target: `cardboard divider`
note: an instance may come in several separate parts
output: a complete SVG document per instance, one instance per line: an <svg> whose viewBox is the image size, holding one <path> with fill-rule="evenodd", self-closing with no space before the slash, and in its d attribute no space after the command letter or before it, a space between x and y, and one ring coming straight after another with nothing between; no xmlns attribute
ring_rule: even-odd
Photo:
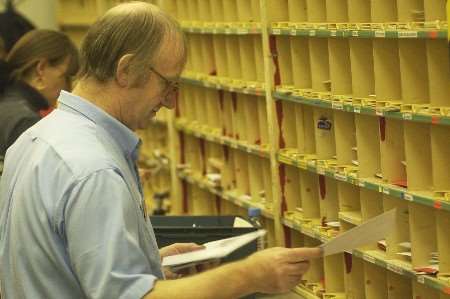
<svg viewBox="0 0 450 299"><path fill-rule="evenodd" d="M426 40L428 71L429 93L431 107L450 107L450 96L449 98L450 90L450 69L448 41L446 40Z"/></svg>
<svg viewBox="0 0 450 299"><path fill-rule="evenodd" d="M376 23L395 22L398 20L397 8L397 4L396 1L390 0L371 0L371 16L372 22Z"/></svg>
<svg viewBox="0 0 450 299"><path fill-rule="evenodd" d="M316 220L318 223L320 218L320 208L319 197L318 190L319 192L318 179L318 175L302 170L300 170L300 191L301 205L303 210L303 214L306 219Z"/></svg>
<svg viewBox="0 0 450 299"><path fill-rule="evenodd" d="M450 226L450 216L448 212L444 211L438 211L436 220L437 228L437 241L439 257L439 272L438 277L444 278L447 281L449 281L450 271L450 255L448 254L450 249L450 234L448 233L448 229Z"/></svg>
<svg viewBox="0 0 450 299"><path fill-rule="evenodd" d="M431 129L431 148L433 179L433 189L436 191L446 191L450 192L450 128L445 126L432 126Z"/></svg>
<svg viewBox="0 0 450 299"><path fill-rule="evenodd" d="M202 173L203 168L204 169L203 165L203 161L201 155L199 155L200 149L199 140L193 136L185 135L184 153L186 158L187 163L190 165L190 169L195 173Z"/></svg>
<svg viewBox="0 0 450 299"><path fill-rule="evenodd" d="M212 89L204 89L205 95L207 122L208 126L212 128L219 129L223 128L222 127L222 115L220 107L220 103L218 93L216 90Z"/></svg>
<svg viewBox="0 0 450 299"><path fill-rule="evenodd" d="M196 21L200 20L199 9L198 1L196 0L192 0L190 1L186 1L187 13L187 19L189 20Z"/></svg>
<svg viewBox="0 0 450 299"><path fill-rule="evenodd" d="M354 114L340 111L335 111L333 116L334 120L334 127L336 150L336 156L338 165L352 165L352 162L357 162L357 153L353 150L356 146L356 134Z"/></svg>
<svg viewBox="0 0 450 299"><path fill-rule="evenodd" d="M443 21L447 20L446 13L446 0L424 0L425 21L432 21L439 20Z"/></svg>
<svg viewBox="0 0 450 299"><path fill-rule="evenodd" d="M267 114L265 98L260 97L257 102L258 121L259 123L260 143L263 144L267 144L269 143L269 139L268 134L269 134L268 129Z"/></svg>
<svg viewBox="0 0 450 299"><path fill-rule="evenodd" d="M259 200L263 199L262 195L267 187L264 183L263 177L261 175L262 171L261 158L253 155L248 155L248 163L249 171L248 169L250 184L250 194L253 200Z"/></svg>
<svg viewBox="0 0 450 299"><path fill-rule="evenodd" d="M424 0L397 0L398 17L398 21L401 22L419 22L424 21ZM428 1L430 0L425 0Z"/></svg>
<svg viewBox="0 0 450 299"><path fill-rule="evenodd" d="M359 39L353 38L349 40L350 44L351 77L352 87L352 93L354 97L368 98L370 96L375 94L374 66L373 49L373 43L371 39Z"/></svg>
<svg viewBox="0 0 450 299"><path fill-rule="evenodd" d="M262 98L255 96L247 95L244 102L245 108L244 116L245 114L245 121L247 140L250 144L261 144L261 134L260 134L258 109L256 109L259 101L265 102Z"/></svg>
<svg viewBox="0 0 450 299"><path fill-rule="evenodd" d="M260 36L255 35L254 37L253 35L254 45L254 61L256 68L256 80L259 82L264 82L264 62L263 55L262 42Z"/></svg>
<svg viewBox="0 0 450 299"><path fill-rule="evenodd" d="M212 20L211 6L209 0L197 0L197 5L199 10L198 14L199 16L199 20L204 22L208 22Z"/></svg>
<svg viewBox="0 0 450 299"><path fill-rule="evenodd" d="M365 286L364 261L349 254L348 253L345 257L346 264L345 262L345 291L347 298L361 299L365 299Z"/></svg>
<svg viewBox="0 0 450 299"><path fill-rule="evenodd" d="M274 221L270 219L262 217L261 222L262 226L266 231L267 229L267 233L265 237L267 241L267 244L265 244L265 247L273 247L277 245L276 241L275 232L275 228Z"/></svg>
<svg viewBox="0 0 450 299"><path fill-rule="evenodd" d="M402 121L391 119L385 119L379 118L380 129L380 133L381 163L382 177L384 181L389 183L403 185L407 185L406 169L405 162L406 164L404 138L403 129L404 125Z"/></svg>
<svg viewBox="0 0 450 299"><path fill-rule="evenodd" d="M412 296L412 284L411 279L405 278L405 277L389 271L387 272L388 294L388 299L394 299L415 298L413 297Z"/></svg>
<svg viewBox="0 0 450 299"><path fill-rule="evenodd" d="M331 91L330 80L330 75L329 71L330 69L329 62L328 47L328 43L326 39L318 38L311 38L309 41L309 51L311 67L311 71L312 89L315 91L320 91L327 92ZM312 0L318 2L320 0Z"/></svg>
<svg viewBox="0 0 450 299"><path fill-rule="evenodd" d="M288 0L288 8L289 20L290 22L294 22L303 23L307 21L307 11L306 0Z"/></svg>
<svg viewBox="0 0 450 299"><path fill-rule="evenodd" d="M327 22L330 23L343 23L348 22L348 13L347 0L326 0L326 12Z"/></svg>
<svg viewBox="0 0 450 299"><path fill-rule="evenodd" d="M191 61L192 71L199 73L202 73L205 69L204 65L205 61L204 58L197 54L198 53L202 53L202 36L199 34L190 34L187 36L189 48L191 49L191 55L190 53L189 58Z"/></svg>
<svg viewBox="0 0 450 299"><path fill-rule="evenodd" d="M295 167L286 165L285 167L286 175L284 185L284 196L286 203L287 207L287 211L294 211L298 208L301 208L301 197L300 178L299 169Z"/></svg>
<svg viewBox="0 0 450 299"><path fill-rule="evenodd" d="M361 206L360 195L360 191L358 187L347 183L342 182L338 182L337 186L339 203L339 219L341 220L341 224L352 224L353 226L361 223L362 219ZM342 227L345 231L347 227L343 226ZM351 223L348 219L352 220Z"/></svg>
<svg viewBox="0 0 450 299"><path fill-rule="evenodd" d="M267 159L261 159L260 162L262 166L262 171L264 182L265 189L264 198L262 199L268 208L273 208L273 202L272 183L271 170L270 165L270 161Z"/></svg>
<svg viewBox="0 0 450 299"><path fill-rule="evenodd" d="M378 192L366 189L361 188L360 190L361 210L362 222L365 222L383 213L383 207L382 194ZM370 244L365 245L363 248L367 250L381 250L378 248L378 244L375 242Z"/></svg>
<svg viewBox="0 0 450 299"><path fill-rule="evenodd" d="M420 283L413 281L413 298L417 298L436 299L442 299L446 297L448 298L450 296L445 296L443 293L441 297L438 290L431 289Z"/></svg>
<svg viewBox="0 0 450 299"><path fill-rule="evenodd" d="M315 128L314 117L314 108L304 105L299 105L295 105L296 122L297 144L299 152L305 154L312 154L316 153L316 148L314 128Z"/></svg>
<svg viewBox="0 0 450 299"><path fill-rule="evenodd" d="M194 90L194 95L195 101L194 99L195 105L194 103L195 114L195 118L194 120L201 124L207 124L208 121L207 116L207 108L206 103L207 97L206 99L205 89L200 87L196 87Z"/></svg>
<svg viewBox="0 0 450 299"><path fill-rule="evenodd" d="M222 0L223 9L224 17L224 21L227 22L234 22L238 21L237 4L238 3L234 0Z"/></svg>
<svg viewBox="0 0 450 299"><path fill-rule="evenodd" d="M331 93L338 95L350 95L352 92L352 78L350 60L350 55L349 40L345 39L331 38L328 40L329 52L329 57L331 88ZM333 1L337 0L330 0Z"/></svg>
<svg viewBox="0 0 450 299"><path fill-rule="evenodd" d="M339 209L339 205L337 187L337 181L331 178L323 176L323 178L319 177L319 196L320 214L321 222L334 222L339 220L338 213Z"/></svg>
<svg viewBox="0 0 450 299"><path fill-rule="evenodd" d="M286 36L277 36L276 39L277 43L278 59L279 68L281 85L293 85L293 77L292 72L293 66L292 62L291 53L290 37Z"/></svg>
<svg viewBox="0 0 450 299"><path fill-rule="evenodd" d="M288 21L289 17L288 12L288 0L266 0L267 14L267 18L269 23L274 22L284 21Z"/></svg>
<svg viewBox="0 0 450 299"><path fill-rule="evenodd" d="M213 45L215 61L216 66L217 76L224 77L229 77L228 60L226 46L226 37L222 35L214 35L213 38Z"/></svg>
<svg viewBox="0 0 450 299"><path fill-rule="evenodd" d="M326 0L306 0L307 8L307 21L309 22L318 23L325 22L327 21L326 8Z"/></svg>
<svg viewBox="0 0 450 299"><path fill-rule="evenodd" d="M194 185L191 185L189 194L191 203L190 210L190 214L196 216L205 215L213 215L217 214L216 204L213 197L215 197L211 193Z"/></svg>
<svg viewBox="0 0 450 299"><path fill-rule="evenodd" d="M203 68L201 71L202 73L210 75L216 74L217 70L215 60L214 51L213 40L213 36L211 35L201 35L201 58L203 61Z"/></svg>
<svg viewBox="0 0 450 299"><path fill-rule="evenodd" d="M246 114L247 110L246 107L248 103L247 95L239 93L237 93L236 96L236 103L233 103L235 109L233 110L233 114L234 128L236 129L234 138L238 140L248 140L247 132L246 119L248 117Z"/></svg>
<svg viewBox="0 0 450 299"><path fill-rule="evenodd" d="M232 98L231 93L227 92L223 92L222 94L223 98L221 101L222 118L223 122L222 127L222 133L224 136L233 137L235 136L235 130L233 120L233 102Z"/></svg>
<svg viewBox="0 0 450 299"><path fill-rule="evenodd" d="M248 155L240 151L235 151L233 156L234 160L234 167L236 178L236 187L238 195L250 195L250 182L248 168L249 170L248 163Z"/></svg>
<svg viewBox="0 0 450 299"><path fill-rule="evenodd" d="M329 109L318 108L314 108L314 133L316 144L316 153L318 159L332 159L336 155L335 138L335 124L333 116L333 111Z"/></svg>
<svg viewBox="0 0 450 299"><path fill-rule="evenodd" d="M350 23L367 23L371 22L371 3L366 0L348 0L348 19Z"/></svg>
<svg viewBox="0 0 450 299"><path fill-rule="evenodd" d="M409 206L407 202L398 199L388 195L383 195L383 203L384 211L388 211L396 208L396 223L395 228L392 234L388 235L386 239L387 247L386 253L388 259L395 259L400 260L411 263L411 258L404 255L400 255L397 253L406 252L410 250L404 245L411 242L410 233L410 227Z"/></svg>
<svg viewBox="0 0 450 299"><path fill-rule="evenodd" d="M345 271L344 254L336 254L324 258L324 268L325 284L325 288L327 293L344 293L345 291L344 275Z"/></svg>
<svg viewBox="0 0 450 299"><path fill-rule="evenodd" d="M281 134L283 138L285 144L284 144L286 148L297 148L298 143L297 140L297 126L296 111L295 107L299 104L285 101L282 102L283 110L283 115L281 127ZM303 128L298 128L301 129Z"/></svg>
<svg viewBox="0 0 450 299"><path fill-rule="evenodd" d="M426 104L430 102L429 92L427 59L426 40L399 40L400 66L402 93L403 102L409 104Z"/></svg>
<svg viewBox="0 0 450 299"><path fill-rule="evenodd" d="M402 97L400 66L400 60L398 51L398 41L394 39L373 39L374 52L374 73L376 100L401 101Z"/></svg>
<svg viewBox="0 0 450 299"><path fill-rule="evenodd" d="M255 47L254 43L255 41L252 36L240 36L239 39L240 58L242 74L242 79L248 81L257 81L257 71L255 63L255 59L254 55L255 55L254 47Z"/></svg>
<svg viewBox="0 0 450 299"><path fill-rule="evenodd" d="M405 152L407 168L408 190L414 191L418 190L420 191L431 190L433 186L431 147L430 126L429 124L425 124L413 122L405 122L404 126L405 146Z"/></svg>
<svg viewBox="0 0 450 299"><path fill-rule="evenodd" d="M292 83L296 88L305 89L311 89L312 85L311 76L311 68L309 52L309 39L302 37L290 37L291 52L292 66Z"/></svg>
<svg viewBox="0 0 450 299"><path fill-rule="evenodd" d="M410 203L409 207L411 244L412 262L413 267L422 267L431 265L430 258L431 260L431 254L438 252L437 249L436 217L432 208L414 203Z"/></svg>
<svg viewBox="0 0 450 299"><path fill-rule="evenodd" d="M209 0L210 4L211 14L212 20L214 20L216 22L221 22L225 21L224 9L223 2L222 0Z"/></svg>
<svg viewBox="0 0 450 299"><path fill-rule="evenodd" d="M356 137L359 177L364 178L374 178L376 173L381 173L381 166L380 143L379 121L377 117L362 115L355 115Z"/></svg>
<svg viewBox="0 0 450 299"><path fill-rule="evenodd" d="M252 5L252 1L241 1L237 0L236 3L237 3L237 7L238 21L243 22L250 22L255 21L255 17L253 14Z"/></svg>
<svg viewBox="0 0 450 299"><path fill-rule="evenodd" d="M236 79L241 79L242 77L241 65L240 58L239 41L239 37L231 35L226 37L225 43L227 61L228 76L231 78Z"/></svg>
<svg viewBox="0 0 450 299"><path fill-rule="evenodd" d="M386 270L374 264L368 262L364 262L365 284L365 291L366 299L373 299L388 298L387 283L387 274Z"/></svg>

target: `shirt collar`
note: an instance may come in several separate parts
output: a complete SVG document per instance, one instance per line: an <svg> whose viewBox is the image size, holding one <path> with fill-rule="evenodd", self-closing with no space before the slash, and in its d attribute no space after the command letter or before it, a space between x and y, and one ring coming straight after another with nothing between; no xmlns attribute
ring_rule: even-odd
<svg viewBox="0 0 450 299"><path fill-rule="evenodd" d="M62 90L58 102L58 109L75 112L85 117L101 127L110 134L113 139L117 142L121 149L127 157L131 157L134 161L137 159L139 147L141 143L140 139L128 128L120 122L95 105L84 99L71 93Z"/></svg>

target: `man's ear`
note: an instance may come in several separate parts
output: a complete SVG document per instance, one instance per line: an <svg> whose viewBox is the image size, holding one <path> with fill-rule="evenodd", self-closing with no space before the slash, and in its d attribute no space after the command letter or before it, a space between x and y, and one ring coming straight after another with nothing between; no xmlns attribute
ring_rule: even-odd
<svg viewBox="0 0 450 299"><path fill-rule="evenodd" d="M121 87L125 87L129 86L131 82L131 78L130 65L133 54L126 54L120 58L117 65L116 74L116 80L117 84Z"/></svg>

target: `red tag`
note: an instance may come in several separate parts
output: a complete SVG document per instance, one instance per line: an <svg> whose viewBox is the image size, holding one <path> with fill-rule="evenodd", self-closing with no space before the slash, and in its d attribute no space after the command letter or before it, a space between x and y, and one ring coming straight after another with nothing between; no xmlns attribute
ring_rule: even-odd
<svg viewBox="0 0 450 299"><path fill-rule="evenodd" d="M442 203L438 201L435 201L434 204L434 208L439 209L443 208L442 207Z"/></svg>
<svg viewBox="0 0 450 299"><path fill-rule="evenodd" d="M440 120L440 117L438 116L432 116L431 121L432 124L438 124Z"/></svg>
<svg viewBox="0 0 450 299"><path fill-rule="evenodd" d="M429 37L433 39L436 39L438 36L438 32L436 31L433 31L429 32Z"/></svg>

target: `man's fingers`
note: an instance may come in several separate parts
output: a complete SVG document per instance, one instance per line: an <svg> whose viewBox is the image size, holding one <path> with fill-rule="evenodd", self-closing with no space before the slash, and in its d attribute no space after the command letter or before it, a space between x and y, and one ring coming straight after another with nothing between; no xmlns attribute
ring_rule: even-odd
<svg viewBox="0 0 450 299"><path fill-rule="evenodd" d="M176 246L177 251L180 253L185 253L193 251L200 250L206 248L202 245L201 245L194 243L177 243Z"/></svg>
<svg viewBox="0 0 450 299"><path fill-rule="evenodd" d="M287 253L288 260L289 262L294 263L300 262L322 257L323 256L323 252L321 248L291 248Z"/></svg>
<svg viewBox="0 0 450 299"><path fill-rule="evenodd" d="M310 264L308 261L304 261L302 262L297 263L293 264L290 264L286 266L286 273L291 276L300 276L307 272L308 268L309 269Z"/></svg>

